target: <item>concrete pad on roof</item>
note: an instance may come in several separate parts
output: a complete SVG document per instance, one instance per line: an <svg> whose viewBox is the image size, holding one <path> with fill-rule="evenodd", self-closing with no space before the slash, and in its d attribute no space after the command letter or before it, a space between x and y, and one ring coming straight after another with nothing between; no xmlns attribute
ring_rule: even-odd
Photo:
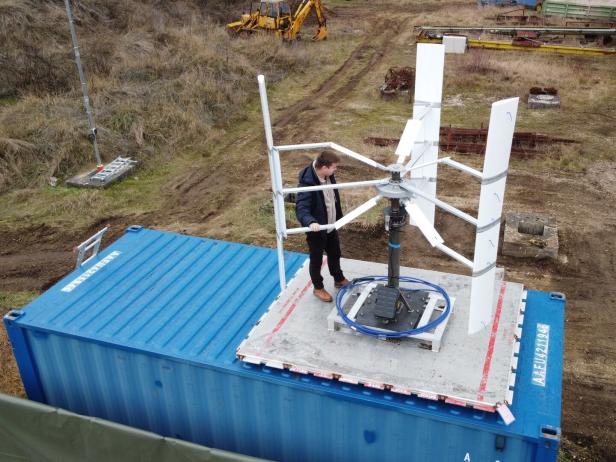
<svg viewBox="0 0 616 462"><path fill-rule="evenodd" d="M433 271L402 267L400 275L421 278L440 285L456 300L455 310L452 314L439 353L422 348L416 342L409 339L386 341L363 335L328 330L327 318L334 305L318 301L312 294L313 288L306 263L238 348L237 356L244 361L340 381L407 394L415 395L493 411L499 403L512 403L514 391L509 388L515 381L515 353L519 346L521 318L523 313L525 292L522 285L501 280L496 286L493 300L494 310L498 315L489 327L471 337L467 335L468 315L472 277ZM347 279L387 274L387 265L343 258L342 265ZM326 289L334 293L333 281L326 277Z"/></svg>

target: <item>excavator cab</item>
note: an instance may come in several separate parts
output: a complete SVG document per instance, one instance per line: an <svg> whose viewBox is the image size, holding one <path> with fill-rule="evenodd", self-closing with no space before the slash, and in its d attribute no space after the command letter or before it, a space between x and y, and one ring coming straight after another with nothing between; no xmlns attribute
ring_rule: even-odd
<svg viewBox="0 0 616 462"><path fill-rule="evenodd" d="M229 31L237 34L264 31L272 32L286 40L293 40L298 39L301 26L310 11L314 8L319 24L319 28L312 40L322 40L326 38L327 32L321 0L301 0L294 15L288 0L263 0L251 3L250 14L243 14L240 20L227 25Z"/></svg>
<svg viewBox="0 0 616 462"><path fill-rule="evenodd" d="M281 0L261 0L259 6L259 16L273 20L273 24L267 20L262 22L273 25L273 27L266 27L278 30L288 29L292 21L291 7L287 1Z"/></svg>

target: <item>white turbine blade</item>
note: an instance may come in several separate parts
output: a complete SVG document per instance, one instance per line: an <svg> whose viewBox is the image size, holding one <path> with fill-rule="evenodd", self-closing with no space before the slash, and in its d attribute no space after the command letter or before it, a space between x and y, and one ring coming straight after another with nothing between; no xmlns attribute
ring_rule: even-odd
<svg viewBox="0 0 616 462"><path fill-rule="evenodd" d="M441 107L445 52L443 44L431 44L419 43L417 47L416 78L413 108L413 119L423 121L422 137L423 145L417 145L411 152L411 159L407 166L409 168L424 163L428 163L425 167L414 169L410 172L410 177L414 180L413 184L429 198L436 198L437 163L434 163L438 158ZM419 206L431 225L434 223L435 205L429 200L422 198L417 198L412 201Z"/></svg>
<svg viewBox="0 0 616 462"><path fill-rule="evenodd" d="M422 121L418 120L409 119L406 124L395 153L398 156L397 163L402 164L411 153L416 142L423 125Z"/></svg>
<svg viewBox="0 0 616 462"><path fill-rule="evenodd" d="M445 50L443 44L435 44L417 43L416 71L415 92L414 96L416 101L431 102L440 102L442 94L443 78L442 80L444 64Z"/></svg>
<svg viewBox="0 0 616 462"><path fill-rule="evenodd" d="M444 243L443 239L425 216L419 207L408 200L403 201L403 202L407 211L415 224L420 230L424 236L433 247Z"/></svg>
<svg viewBox="0 0 616 462"><path fill-rule="evenodd" d="M491 321L494 302L494 294L496 262L499 238L500 225L509 159L516 118L519 98L513 98L496 102L492 105L482 179L473 265L473 278L472 282L468 334L473 334L485 328Z"/></svg>
<svg viewBox="0 0 616 462"><path fill-rule="evenodd" d="M376 196L363 204L358 207L354 209L342 218L335 222L335 229L339 229L375 206L376 206L381 197L382 196Z"/></svg>
<svg viewBox="0 0 616 462"><path fill-rule="evenodd" d="M492 318L492 313L494 301L494 290L496 274L496 269L495 267L483 274L478 276L473 276L471 287L471 300L469 318L468 335L474 334L482 330L489 325Z"/></svg>

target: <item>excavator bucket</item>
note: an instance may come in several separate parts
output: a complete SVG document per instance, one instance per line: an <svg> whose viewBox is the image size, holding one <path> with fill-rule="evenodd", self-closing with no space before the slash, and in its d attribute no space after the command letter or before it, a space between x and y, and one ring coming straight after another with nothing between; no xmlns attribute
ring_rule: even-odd
<svg viewBox="0 0 616 462"><path fill-rule="evenodd" d="M312 38L313 41L317 41L324 40L327 38L327 28L324 26L319 26L319 28L316 33Z"/></svg>

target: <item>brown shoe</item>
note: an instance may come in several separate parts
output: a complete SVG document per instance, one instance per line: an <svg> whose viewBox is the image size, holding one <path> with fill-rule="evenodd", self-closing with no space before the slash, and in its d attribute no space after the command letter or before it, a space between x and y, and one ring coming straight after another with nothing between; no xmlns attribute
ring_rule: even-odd
<svg viewBox="0 0 616 462"><path fill-rule="evenodd" d="M334 285L335 285L335 288L339 289L349 284L350 282L345 277L344 279L340 281L336 281Z"/></svg>
<svg viewBox="0 0 616 462"><path fill-rule="evenodd" d="M332 296L324 289L314 289L313 294L320 300L324 302L332 302L333 300Z"/></svg>

